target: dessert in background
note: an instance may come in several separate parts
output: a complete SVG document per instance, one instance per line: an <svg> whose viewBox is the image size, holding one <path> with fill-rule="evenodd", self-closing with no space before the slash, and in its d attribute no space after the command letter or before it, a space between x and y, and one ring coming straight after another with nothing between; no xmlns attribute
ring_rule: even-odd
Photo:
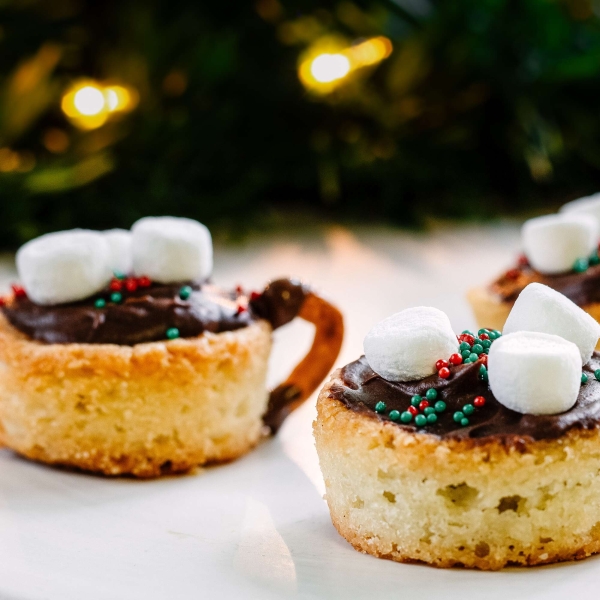
<svg viewBox="0 0 600 600"><path fill-rule="evenodd" d="M209 282L213 263L212 239L206 227L193 220L169 217L148 217L135 223L131 231L115 230L104 232L77 230L52 233L26 243L17 254L17 266L22 286L13 286L13 293L1 301L0 325L0 439L5 445L30 459L112 475L129 474L140 477L187 471L200 464L232 460L251 449L266 431L275 432L287 415L310 395L328 373L340 349L343 333L342 317L336 309L300 282L288 279L273 281L259 294L241 289L224 290ZM269 394L265 383L272 331L298 317L316 324L313 347L284 384Z"/></svg>
<svg viewBox="0 0 600 600"><path fill-rule="evenodd" d="M490 284L469 290L468 297L479 326L501 329L519 293L529 284L535 282L542 283L563 294L600 322L600 258L598 252L600 236L600 193L565 204L558 214L544 216L528 220L522 227L522 241L523 253L514 265Z"/></svg>
<svg viewBox="0 0 600 600"><path fill-rule="evenodd" d="M364 340L365 356L335 372L319 395L314 432L332 520L339 533L359 551L402 562L421 562L440 567L462 566L493 571L509 565L529 566L583 558L600 551L600 354L593 352L600 335L600 325L563 295L537 282L526 287L515 303L503 333L489 328L455 335L445 314L435 308L421 307L404 310L375 325Z"/></svg>

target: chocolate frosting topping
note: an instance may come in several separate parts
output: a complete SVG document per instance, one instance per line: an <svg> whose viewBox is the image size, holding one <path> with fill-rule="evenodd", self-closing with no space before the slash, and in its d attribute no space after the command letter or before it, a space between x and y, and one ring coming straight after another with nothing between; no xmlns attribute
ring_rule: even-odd
<svg viewBox="0 0 600 600"><path fill-rule="evenodd" d="M522 290L531 283L536 282L544 284L561 293L579 306L600 302L600 265L592 266L582 273L571 272L555 275L544 275L528 267L517 269L512 269L494 281L489 288L500 297L503 301L514 302Z"/></svg>
<svg viewBox="0 0 600 600"><path fill-rule="evenodd" d="M452 376L448 379L442 379L436 374L418 381L406 382L390 382L377 375L369 366L364 356L341 369L341 377L344 385L332 387L330 394L351 409L383 421L389 421L411 432L420 431L443 438L468 439L482 443L492 438L501 438L504 443L514 443L525 438L537 440L558 438L572 428L591 429L600 426L600 381L595 380L594 371L600 368L600 353L595 353L583 370L588 376L588 383L582 384L576 405L567 412L555 415L525 415L509 410L498 402L492 393L488 383L479 378L480 363L463 364L452 368ZM414 394L424 396L428 388L434 388L438 393L437 400L442 400L448 405L444 413L439 413L437 422L421 428L391 421L387 415L391 410L406 411ZM472 403L475 396L483 396L486 400L485 406L478 408L469 417L470 424L464 428L454 421L453 414L466 404ZM385 414L375 413L375 406L380 400L386 404Z"/></svg>
<svg viewBox="0 0 600 600"><path fill-rule="evenodd" d="M305 296L305 289L297 282L283 279L271 283L262 294L249 302L248 309L239 311L238 307L245 305L246 297L234 291L227 292L207 283L185 283L165 285L155 284L148 288L139 288L133 292L123 292L123 300L119 303L111 303L109 290L96 296L76 303L48 306L37 305L25 297L16 298L2 309L9 322L17 329L37 341L48 343L108 343L127 345L166 339L166 331L171 328L178 328L180 337L194 337L206 332L217 333L239 329L260 318L268 320L274 329L294 319L301 307ZM183 285L188 285L193 289L188 299L181 299L179 293ZM103 308L95 308L94 303L99 297L107 301Z"/></svg>

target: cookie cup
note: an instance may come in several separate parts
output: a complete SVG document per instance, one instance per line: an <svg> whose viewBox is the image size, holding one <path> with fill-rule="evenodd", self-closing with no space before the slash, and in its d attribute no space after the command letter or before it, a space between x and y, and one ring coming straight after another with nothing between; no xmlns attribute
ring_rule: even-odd
<svg viewBox="0 0 600 600"><path fill-rule="evenodd" d="M258 321L244 328L217 334L205 333L198 337L125 346L109 344L45 344L33 341L14 329L0 314L0 441L23 456L39 461L111 475L129 474L139 477L152 477L167 473L184 472L202 464L232 460L250 450L260 438L268 397L265 380L271 341L271 326L265 321Z"/></svg>
<svg viewBox="0 0 600 600"><path fill-rule="evenodd" d="M326 488L326 498L334 525L341 535L359 551L400 562L421 562L440 567L460 566L494 571L508 565L537 565L583 558L600 551L600 437L599 430L572 429L561 438L537 441L527 438L445 439L379 420L375 414L353 411L330 394L331 387L344 385L337 371L321 392L317 403L318 415L314 425L315 440Z"/></svg>

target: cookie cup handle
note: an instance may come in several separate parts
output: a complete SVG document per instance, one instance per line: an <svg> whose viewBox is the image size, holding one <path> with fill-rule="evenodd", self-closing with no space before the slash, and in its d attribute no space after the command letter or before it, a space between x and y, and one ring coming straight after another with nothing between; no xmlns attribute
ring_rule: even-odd
<svg viewBox="0 0 600 600"><path fill-rule="evenodd" d="M267 410L263 418L264 423L269 429L271 434L275 434L287 416L302 404L318 387L332 369L341 347L344 331L343 317L339 310L323 298L311 291L306 296L297 316L315 326L315 332L312 346L306 355L293 370L286 380L271 391Z"/></svg>

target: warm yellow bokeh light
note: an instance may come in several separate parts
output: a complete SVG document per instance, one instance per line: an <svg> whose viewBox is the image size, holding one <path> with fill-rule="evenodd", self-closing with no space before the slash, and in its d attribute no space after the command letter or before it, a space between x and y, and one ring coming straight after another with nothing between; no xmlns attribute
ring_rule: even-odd
<svg viewBox="0 0 600 600"><path fill-rule="evenodd" d="M299 77L306 87L320 93L327 93L333 90L355 70L377 64L389 56L392 51L392 43L388 38L382 36L366 40L345 49L338 39L336 46L326 39L323 43L317 44L305 54L299 68ZM328 42L330 47L325 46Z"/></svg>
<svg viewBox="0 0 600 600"><path fill-rule="evenodd" d="M66 92L62 98L61 107L66 116L78 127L82 129L92 129L102 126L108 119L111 114L133 109L137 103L138 96L136 91L120 85L112 85L108 86L89 80L77 83Z"/></svg>
<svg viewBox="0 0 600 600"><path fill-rule="evenodd" d="M350 62L347 57L342 54L333 54L325 53L318 56L311 62L310 71L315 80L320 83L329 83L343 78L350 72Z"/></svg>
<svg viewBox="0 0 600 600"><path fill-rule="evenodd" d="M76 91L74 95L73 102L74 106L78 113L84 116L94 116L99 114L106 109L106 103L104 95L99 88L91 85L87 85Z"/></svg>

